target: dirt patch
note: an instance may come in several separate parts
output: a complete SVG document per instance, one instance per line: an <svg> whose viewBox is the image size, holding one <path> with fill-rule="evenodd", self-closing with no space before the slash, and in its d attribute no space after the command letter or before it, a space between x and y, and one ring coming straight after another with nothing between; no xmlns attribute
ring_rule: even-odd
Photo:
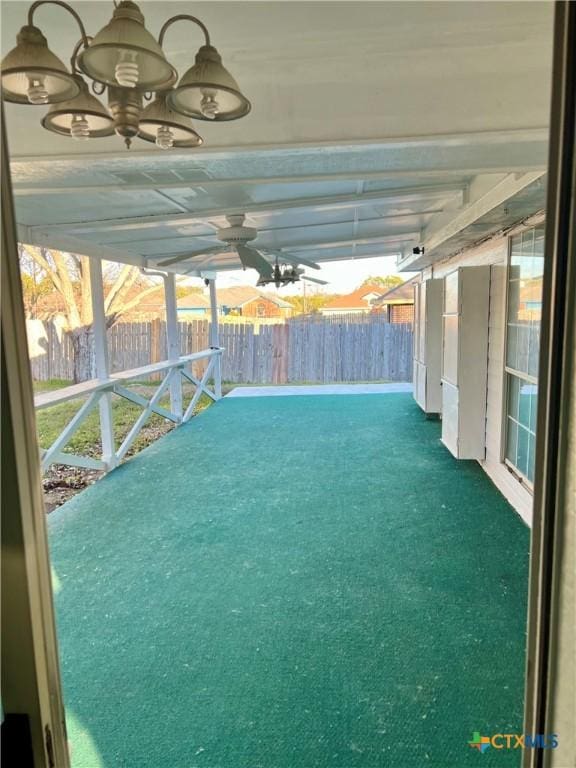
<svg viewBox="0 0 576 768"><path fill-rule="evenodd" d="M95 482L102 476L103 472L79 468L70 467L63 465L52 465L46 473L42 482L44 493L45 510L48 514L67 501L79 492Z"/></svg>
<svg viewBox="0 0 576 768"><path fill-rule="evenodd" d="M105 473L100 471L57 464L52 464L43 476L42 483L44 494L45 509L48 514L101 478ZM175 425L166 419L159 424L150 424L143 427L139 435L138 440L127 453L125 461L172 430ZM101 458L101 447L99 441L85 450L85 455L95 458Z"/></svg>

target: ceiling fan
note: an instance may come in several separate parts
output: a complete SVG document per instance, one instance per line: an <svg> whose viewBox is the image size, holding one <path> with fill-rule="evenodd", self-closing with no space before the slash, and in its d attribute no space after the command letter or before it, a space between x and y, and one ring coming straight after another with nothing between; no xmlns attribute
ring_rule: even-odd
<svg viewBox="0 0 576 768"><path fill-rule="evenodd" d="M297 268L301 265L320 270L319 264L275 249L250 247L246 244L256 239L258 232L254 227L245 226L245 214L225 216L229 226L218 228L216 232L216 237L230 248L219 245L206 249L201 252L193 254L182 254L158 262L158 266L168 266L192 258L205 257L213 254L226 253L231 251L236 253L244 269L249 268L255 269L259 275L258 285L264 285L270 283L276 283L281 285L301 279L305 279L322 284L326 282L302 275L303 270ZM277 258L274 267L261 253L269 254ZM292 267L280 267L278 259L289 263ZM286 271L286 279L281 277ZM292 275L288 281L288 272Z"/></svg>

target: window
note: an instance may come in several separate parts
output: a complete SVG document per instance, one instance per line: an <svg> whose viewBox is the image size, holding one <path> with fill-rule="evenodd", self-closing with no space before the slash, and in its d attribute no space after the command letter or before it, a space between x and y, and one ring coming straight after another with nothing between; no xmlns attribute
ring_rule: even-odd
<svg viewBox="0 0 576 768"><path fill-rule="evenodd" d="M508 270L506 356L505 368L507 400L505 432L506 436L505 461L517 470L523 478L532 483L534 474L538 371L544 253L544 227L538 227L511 238Z"/></svg>
<svg viewBox="0 0 576 768"><path fill-rule="evenodd" d="M264 317L266 314L266 305L263 303L259 303L257 306L257 316L260 317Z"/></svg>

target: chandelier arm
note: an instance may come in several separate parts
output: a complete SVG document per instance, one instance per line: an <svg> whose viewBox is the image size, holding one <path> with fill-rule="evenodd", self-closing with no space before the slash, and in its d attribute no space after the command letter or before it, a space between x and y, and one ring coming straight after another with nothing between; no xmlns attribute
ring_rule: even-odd
<svg viewBox="0 0 576 768"><path fill-rule="evenodd" d="M80 74L76 64L78 53L81 47L87 47L88 42L94 38L91 36L86 36L86 38L81 38L76 44L73 50L70 61L70 66L72 74Z"/></svg>
<svg viewBox="0 0 576 768"><path fill-rule="evenodd" d="M86 48L88 45L88 37L83 23L77 12L63 0L36 0L30 7L28 13L28 25L33 27L33 16L38 7L44 4L53 4L64 8L75 18L81 31L82 41Z"/></svg>
<svg viewBox="0 0 576 768"><path fill-rule="evenodd" d="M191 21L201 28L205 37L205 45L211 46L209 33L207 27L197 18L191 15L185 14L180 15L177 15L167 20L162 27L159 34L158 43L162 47L165 34L168 28L174 23L178 21L185 20ZM40 0L40 2L45 1L51 1L49 0Z"/></svg>

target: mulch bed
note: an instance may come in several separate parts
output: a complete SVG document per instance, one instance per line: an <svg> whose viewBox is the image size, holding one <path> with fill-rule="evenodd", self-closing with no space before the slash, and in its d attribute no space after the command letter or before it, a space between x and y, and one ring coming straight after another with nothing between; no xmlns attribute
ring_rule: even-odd
<svg viewBox="0 0 576 768"><path fill-rule="evenodd" d="M44 475L42 481L44 495L45 509L48 514L63 504L77 494L100 479L105 473L101 471L58 464L52 464ZM139 434L139 444L137 450L133 446L128 452L126 459L143 449L142 442L147 446L151 444L174 428L174 424L167 420L158 425L145 425ZM101 452L99 441L86 451L86 455L96 458L100 458Z"/></svg>

